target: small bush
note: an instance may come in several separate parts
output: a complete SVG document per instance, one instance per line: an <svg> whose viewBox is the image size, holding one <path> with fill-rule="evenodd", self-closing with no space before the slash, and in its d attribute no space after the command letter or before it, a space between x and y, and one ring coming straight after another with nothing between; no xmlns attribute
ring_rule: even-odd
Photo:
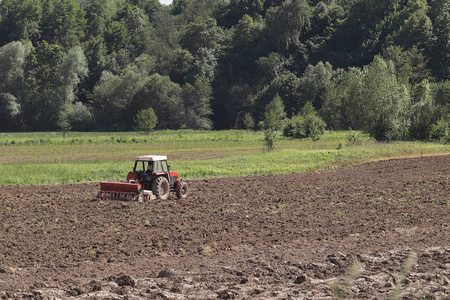
<svg viewBox="0 0 450 300"><path fill-rule="evenodd" d="M255 124L254 120L252 116L248 111L244 116L243 121L244 126L246 130L252 129L254 128Z"/></svg>
<svg viewBox="0 0 450 300"><path fill-rule="evenodd" d="M135 127L133 128L137 131L142 131L146 134L148 135L150 131L153 131L158 123L158 119L153 108L149 107L151 108L140 110L134 120Z"/></svg>
<svg viewBox="0 0 450 300"><path fill-rule="evenodd" d="M264 135L263 141L268 151L273 150L276 142L278 131L282 129L284 121L286 114L284 110L284 106L282 101L278 93L274 98L266 107L265 111L264 118L259 125L263 131Z"/></svg>
<svg viewBox="0 0 450 300"><path fill-rule="evenodd" d="M309 115L305 117L304 122L304 128L306 136L311 138L314 142L320 139L320 138L323 134L325 131L326 123L317 115Z"/></svg>
<svg viewBox="0 0 450 300"><path fill-rule="evenodd" d="M347 136L347 144L350 145L358 145L362 143L364 138L366 138L367 134L361 134L363 133L353 131L350 129L351 130L350 132Z"/></svg>
<svg viewBox="0 0 450 300"><path fill-rule="evenodd" d="M285 137L296 138L303 138L307 137L304 133L303 127L302 120L301 116L297 115L295 116L294 116L290 119L288 119L283 130L283 134Z"/></svg>
<svg viewBox="0 0 450 300"><path fill-rule="evenodd" d="M303 138L310 137L314 142L320 139L324 132L325 132L326 124L320 117L317 112L313 107L311 102L308 102L303 108L299 115L293 116L286 124L283 130L283 135L287 137L298 138Z"/></svg>
<svg viewBox="0 0 450 300"><path fill-rule="evenodd" d="M268 151L272 151L274 149L277 136L277 131L269 129L267 129L263 131L264 135L263 142L264 140L264 145L265 145Z"/></svg>

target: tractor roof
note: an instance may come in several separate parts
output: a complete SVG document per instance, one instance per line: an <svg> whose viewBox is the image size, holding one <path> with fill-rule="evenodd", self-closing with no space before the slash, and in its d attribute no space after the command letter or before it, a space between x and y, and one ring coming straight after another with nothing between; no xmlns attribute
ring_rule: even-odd
<svg viewBox="0 0 450 300"><path fill-rule="evenodd" d="M145 155L147 156L140 156L136 157L136 161L156 161L167 160L167 156L149 155Z"/></svg>

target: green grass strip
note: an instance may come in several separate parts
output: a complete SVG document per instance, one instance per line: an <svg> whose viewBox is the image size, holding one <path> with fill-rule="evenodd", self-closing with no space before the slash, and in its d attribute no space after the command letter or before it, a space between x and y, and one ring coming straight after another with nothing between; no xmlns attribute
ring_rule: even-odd
<svg viewBox="0 0 450 300"><path fill-rule="evenodd" d="M158 154L167 155L173 171L179 172L181 178L187 179L262 174L274 174L311 171L350 165L381 159L407 157L426 155L441 155L450 153L450 146L436 143L409 142L377 143L363 137L356 143L349 143L347 137L355 132L327 132L319 141L314 143L309 139L299 140L279 139L275 151L269 152L264 151L261 133L240 131L210 132L182 131L181 138L176 130L153 133L155 140L143 143L79 144L29 145L0 146L0 185L47 185L88 182L98 182L104 180L125 180L127 173L132 170L134 159L137 155ZM79 139L87 137L105 137L105 133L79 135ZM125 135L130 133L117 133L114 138ZM36 133L35 137L45 137L45 133L41 135Z"/></svg>

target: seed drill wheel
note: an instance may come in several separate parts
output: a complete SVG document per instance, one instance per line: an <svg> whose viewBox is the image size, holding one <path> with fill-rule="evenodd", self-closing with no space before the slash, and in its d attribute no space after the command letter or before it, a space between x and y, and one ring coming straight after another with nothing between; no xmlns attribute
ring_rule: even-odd
<svg viewBox="0 0 450 300"><path fill-rule="evenodd" d="M182 181L179 183L178 189L176 191L176 195L178 199L185 199L188 195L188 186L186 182Z"/></svg>
<svg viewBox="0 0 450 300"><path fill-rule="evenodd" d="M158 177L154 182L152 187L152 191L155 196L159 199L163 200L167 200L169 195L170 189L169 183L167 179L164 177Z"/></svg>

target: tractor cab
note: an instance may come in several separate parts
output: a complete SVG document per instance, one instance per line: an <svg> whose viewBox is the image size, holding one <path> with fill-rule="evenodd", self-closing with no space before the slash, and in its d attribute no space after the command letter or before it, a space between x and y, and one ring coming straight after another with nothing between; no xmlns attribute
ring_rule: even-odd
<svg viewBox="0 0 450 300"><path fill-rule="evenodd" d="M166 156L154 156L151 155L147 156L140 156L136 158L135 164L133 170L133 172L144 173L150 174L165 173L169 172L169 165L168 165Z"/></svg>
<svg viewBox="0 0 450 300"><path fill-rule="evenodd" d="M143 185L144 189L151 189L153 181L159 177L164 176L170 182L170 174L166 156L148 155L144 156L138 156L135 161L133 171L128 174L127 180L131 182L132 181L138 182Z"/></svg>
<svg viewBox="0 0 450 300"><path fill-rule="evenodd" d="M167 156L149 155L144 156L138 156L135 161L133 171L128 174L127 179L128 182L136 182L141 184L145 190L152 190L154 194L159 194L163 193L164 195L170 191L176 191L179 189L179 185L178 173L170 171L170 166L167 161Z"/></svg>

